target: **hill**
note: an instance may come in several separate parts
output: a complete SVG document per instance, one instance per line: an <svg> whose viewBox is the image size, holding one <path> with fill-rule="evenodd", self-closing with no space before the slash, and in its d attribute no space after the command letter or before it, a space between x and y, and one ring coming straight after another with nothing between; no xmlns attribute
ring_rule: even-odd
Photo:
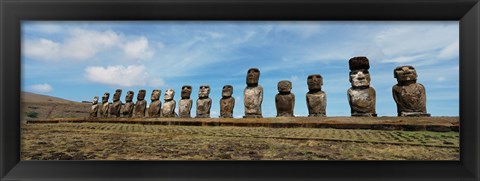
<svg viewBox="0 0 480 181"><path fill-rule="evenodd" d="M22 108L21 110L22 114L21 117L23 121L26 117L30 118L75 118L88 117L89 111L91 104L89 103L82 103L51 96L43 95L27 92L21 92L21 104Z"/></svg>

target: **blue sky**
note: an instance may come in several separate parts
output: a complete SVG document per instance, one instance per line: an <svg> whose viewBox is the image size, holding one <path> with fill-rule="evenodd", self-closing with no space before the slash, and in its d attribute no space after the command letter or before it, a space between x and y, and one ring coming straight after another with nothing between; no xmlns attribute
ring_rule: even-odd
<svg viewBox="0 0 480 181"><path fill-rule="evenodd" d="M327 93L327 116L350 116L350 110L347 99L347 91L350 86L348 60L355 56L367 56L370 60L371 85L377 90L377 112L379 116L396 116L396 106L392 96L391 87L396 84L392 70L399 65L412 65L417 69L418 82L425 85L427 94L427 111L434 116L459 116L459 30L458 21L412 22L388 21L384 22L348 21L240 21L141 21L133 22L119 21L111 22L97 21L93 22L73 21L22 21L22 90L76 101L91 100L95 96L102 96L104 92L109 92L113 95L115 89L120 88L124 90L122 98L123 103L127 90L133 90L137 94L139 89L146 89L150 100L150 94L153 89L162 89L161 101L166 89L173 88L176 93L174 99L178 102L182 85L189 85L193 87L192 97L194 103L191 114L195 116L195 101L198 97L199 85L208 84L211 88L210 96L213 102L210 116L218 118L221 89L226 84L233 85L236 102L233 116L240 117L244 114L243 101L243 90L246 86L245 79L247 70L253 66L261 70L260 83L264 88L263 113L264 117L274 117L276 113L274 97L277 93L277 83L282 80L290 80L293 84L292 92L296 97L294 115L307 117L308 113L304 94L308 91L306 80L309 74L321 74L325 80L322 89Z"/></svg>

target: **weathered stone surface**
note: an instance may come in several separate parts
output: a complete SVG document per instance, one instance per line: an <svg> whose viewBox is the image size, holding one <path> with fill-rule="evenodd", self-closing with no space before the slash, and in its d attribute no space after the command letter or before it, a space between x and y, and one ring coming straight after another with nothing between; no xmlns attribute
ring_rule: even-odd
<svg viewBox="0 0 480 181"><path fill-rule="evenodd" d="M199 98L197 99L196 106L197 106L196 111L196 118L210 118L210 112L212 101L209 97L210 89L209 85L202 85L201 87L200 85L199 96L198 94Z"/></svg>
<svg viewBox="0 0 480 181"><path fill-rule="evenodd" d="M88 116L92 118L97 117L98 113L98 96L96 96L93 98L92 105L90 111L90 116Z"/></svg>
<svg viewBox="0 0 480 181"><path fill-rule="evenodd" d="M277 113L277 117L294 117L294 115L295 95L291 92L292 87L292 83L290 81L284 80L279 82L277 87L279 92L275 97L275 102Z"/></svg>
<svg viewBox="0 0 480 181"><path fill-rule="evenodd" d="M351 109L351 116L362 116L375 117L377 116L375 107L376 103L376 93L374 88L370 86L370 75L368 70L369 66L369 61L367 57L354 57L349 60L350 75L349 80L352 87L347 91L348 99Z"/></svg>
<svg viewBox="0 0 480 181"><path fill-rule="evenodd" d="M125 99L126 103L122 106L122 116L127 118L132 117L133 113L134 105L133 100L134 92L132 91L128 91Z"/></svg>
<svg viewBox="0 0 480 181"><path fill-rule="evenodd" d="M161 108L162 104L160 100L159 100L161 92L161 90L156 89L152 91L151 98L151 102L148 109L148 116L152 118L157 118L161 116Z"/></svg>
<svg viewBox="0 0 480 181"><path fill-rule="evenodd" d="M233 111L235 104L235 100L232 96L233 92L233 86L229 85L225 85L222 89L222 98L220 101L220 118L233 118Z"/></svg>
<svg viewBox="0 0 480 181"><path fill-rule="evenodd" d="M244 90L244 103L245 113L244 118L262 118L262 112L261 105L263 101L263 87L258 84L260 75L260 73L259 69L255 68L250 68L247 73L246 80L247 86Z"/></svg>
<svg viewBox="0 0 480 181"><path fill-rule="evenodd" d="M421 84L417 82L417 72L413 66L400 66L394 69L394 76L397 80L397 84L392 87L393 97L396 103L398 116L406 117L411 116L415 117L426 116L431 116L426 111L426 94L425 87Z"/></svg>
<svg viewBox="0 0 480 181"><path fill-rule="evenodd" d="M120 117L121 111L122 102L120 100L120 96L121 98L122 91L121 89L117 89L113 97L113 102L109 107L109 112L108 110L109 116L110 117Z"/></svg>
<svg viewBox="0 0 480 181"><path fill-rule="evenodd" d="M309 92L306 93L306 101L309 113L308 117L313 117L326 116L326 94L325 92L321 90L321 88L323 84L323 77L319 74L315 74L307 76L307 81Z"/></svg>
<svg viewBox="0 0 480 181"><path fill-rule="evenodd" d="M181 99L179 102L179 117L184 118L191 118L191 110L193 103L193 102L190 98L191 93L192 91L192 87L189 85L184 85L183 87L182 85L181 95Z"/></svg>
<svg viewBox="0 0 480 181"><path fill-rule="evenodd" d="M134 107L133 114L134 117L145 117L145 116L147 101L145 100L146 90L139 90L138 94L137 95L137 100Z"/></svg>
<svg viewBox="0 0 480 181"><path fill-rule="evenodd" d="M102 106L100 110L100 117L108 117L108 115L109 105L110 105L108 101L109 99L110 94L107 92L106 91L102 97Z"/></svg>
<svg viewBox="0 0 480 181"><path fill-rule="evenodd" d="M164 101L165 99L164 105L162 109L162 117L177 117L177 115L175 112L176 102L174 99L174 97L175 93L173 89L167 89L164 95Z"/></svg>

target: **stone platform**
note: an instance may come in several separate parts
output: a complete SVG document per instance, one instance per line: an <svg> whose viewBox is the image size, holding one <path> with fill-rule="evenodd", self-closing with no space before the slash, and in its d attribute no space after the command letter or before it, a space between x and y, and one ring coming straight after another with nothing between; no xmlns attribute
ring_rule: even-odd
<svg viewBox="0 0 480 181"><path fill-rule="evenodd" d="M196 126L228 126L257 127L288 128L293 127L316 128L356 129L389 130L420 131L430 131L445 132L452 131L459 132L459 117L293 117L281 117L279 118L66 118L44 119L28 119L25 124L50 123L110 123L133 124L156 125L173 125Z"/></svg>

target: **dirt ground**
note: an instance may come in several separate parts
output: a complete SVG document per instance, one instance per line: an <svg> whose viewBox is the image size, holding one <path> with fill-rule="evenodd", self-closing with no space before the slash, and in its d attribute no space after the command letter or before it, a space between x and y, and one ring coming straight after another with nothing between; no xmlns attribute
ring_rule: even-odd
<svg viewBox="0 0 480 181"><path fill-rule="evenodd" d="M333 129L305 128L279 128L249 127L175 126L99 123L60 123L56 124L22 124L21 160L459 160L459 132L398 131Z"/></svg>

